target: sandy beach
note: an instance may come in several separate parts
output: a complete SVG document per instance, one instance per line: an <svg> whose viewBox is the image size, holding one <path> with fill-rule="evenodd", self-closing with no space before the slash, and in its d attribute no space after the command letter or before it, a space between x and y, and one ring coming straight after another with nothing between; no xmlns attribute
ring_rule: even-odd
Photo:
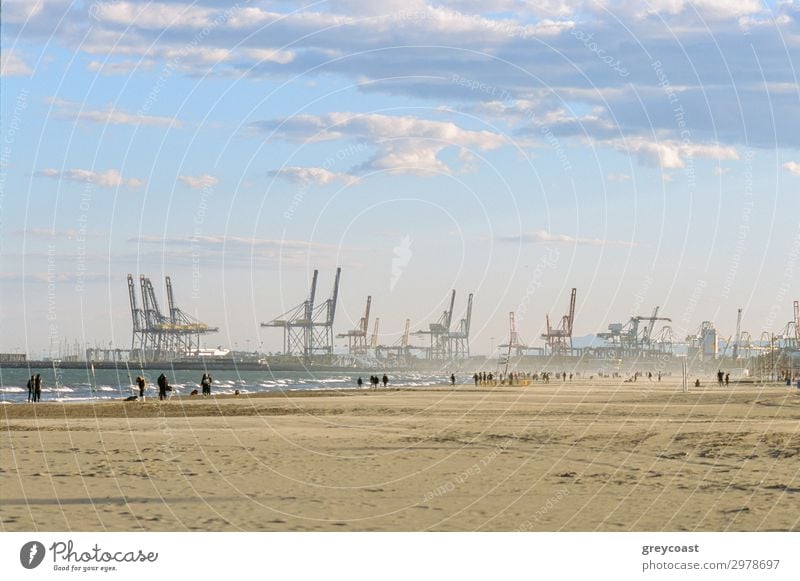
<svg viewBox="0 0 800 581"><path fill-rule="evenodd" d="M521 387L502 386L294 393L244 397L222 397L64 405L56 403L3 405L1 419L0 518L3 530L72 531L424 531L735 531L800 530L800 392L778 384L695 388L683 394L676 381L625 383L596 380Z"/></svg>

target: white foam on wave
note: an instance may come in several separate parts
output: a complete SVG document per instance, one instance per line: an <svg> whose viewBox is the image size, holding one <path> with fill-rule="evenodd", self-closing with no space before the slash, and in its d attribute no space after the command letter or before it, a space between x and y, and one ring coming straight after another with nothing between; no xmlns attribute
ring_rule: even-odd
<svg viewBox="0 0 800 581"><path fill-rule="evenodd" d="M27 389L24 389L20 387L11 386L7 386L7 387L0 388L0 393L23 393L27 391Z"/></svg>

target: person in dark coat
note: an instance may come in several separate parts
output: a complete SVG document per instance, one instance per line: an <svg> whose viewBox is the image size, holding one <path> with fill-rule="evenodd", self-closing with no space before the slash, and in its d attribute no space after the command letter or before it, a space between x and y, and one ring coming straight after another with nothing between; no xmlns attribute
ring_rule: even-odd
<svg viewBox="0 0 800 581"><path fill-rule="evenodd" d="M454 386L455 386L455 383L456 379L454 374L451 374L450 381L451 379L451 385Z"/></svg>
<svg viewBox="0 0 800 581"><path fill-rule="evenodd" d="M386 388L389 380L387 375L385 373L382 378L382 380L384 388Z"/></svg>
<svg viewBox="0 0 800 581"><path fill-rule="evenodd" d="M144 394L146 385L146 381L144 377L142 376L137 376L136 381L138 386L139 392L139 399L143 401L144 401Z"/></svg>
<svg viewBox="0 0 800 581"><path fill-rule="evenodd" d="M167 392L168 384L166 376L163 373L158 377L157 382L159 389L159 400L163 400L167 398Z"/></svg>
<svg viewBox="0 0 800 581"><path fill-rule="evenodd" d="M34 402L39 402L41 398L41 392L42 386L40 374L36 374L35 378L34 387Z"/></svg>
<svg viewBox="0 0 800 581"><path fill-rule="evenodd" d="M28 381L27 384L28 394L28 398L27 400L29 403L34 401L34 391L35 379L35 375L32 375Z"/></svg>
<svg viewBox="0 0 800 581"><path fill-rule="evenodd" d="M358 388L362 388L363 382L362 378L358 376L357 383Z"/></svg>

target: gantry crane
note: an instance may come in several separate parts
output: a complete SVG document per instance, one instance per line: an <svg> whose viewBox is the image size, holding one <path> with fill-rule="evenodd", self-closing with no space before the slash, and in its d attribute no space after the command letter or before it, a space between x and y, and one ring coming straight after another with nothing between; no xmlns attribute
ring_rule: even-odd
<svg viewBox="0 0 800 581"><path fill-rule="evenodd" d="M371 296L367 297L365 312L364 316L360 318L359 323L357 327L344 333L336 335L339 338L348 338L348 351L350 355L367 355L367 338L371 304Z"/></svg>
<svg viewBox="0 0 800 581"><path fill-rule="evenodd" d="M284 332L284 354L289 355L301 356L306 360L317 354L329 355L333 354L333 328L340 281L341 268L337 268L333 289L331 297L319 305L315 305L318 270L313 271L312 282L309 297L298 306L275 319L265 323L261 323L261 327L275 327L282 328Z"/></svg>
<svg viewBox="0 0 800 581"><path fill-rule="evenodd" d="M572 337L576 299L576 288L572 288L570 295L570 302L567 314L562 317L557 326L553 327L550 323L549 315L546 315L546 332L541 336L546 342L548 348L551 355L566 355L572 352Z"/></svg>

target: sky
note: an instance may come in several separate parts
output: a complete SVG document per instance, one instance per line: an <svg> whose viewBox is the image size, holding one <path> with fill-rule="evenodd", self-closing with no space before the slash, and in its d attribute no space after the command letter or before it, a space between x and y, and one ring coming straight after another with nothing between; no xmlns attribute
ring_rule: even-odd
<svg viewBox="0 0 800 581"><path fill-rule="evenodd" d="M343 268L335 331L354 328L370 295L382 345L397 341L408 317L413 332L439 319L452 288L457 290L455 318L463 317L468 294L473 292L472 352L488 353L508 338L508 313L514 311L522 340L541 347L546 313L555 321L567 312L570 288L578 288L574 335L589 335L659 307L679 338L712 320L723 339L733 334L740 307L743 328L757 338L764 331L780 333L792 317L792 301L800 299L800 1L706 0L383 1L341 0L306 2L175 0L156 2L3 0L0 186L0 352L47 353L58 340L124 348L132 341L126 274L150 276L164 304L164 276L171 277L179 307L221 331L203 339L203 345L279 352L282 332L259 326L305 300L314 268L320 271L318 298L330 295L336 266Z"/></svg>

